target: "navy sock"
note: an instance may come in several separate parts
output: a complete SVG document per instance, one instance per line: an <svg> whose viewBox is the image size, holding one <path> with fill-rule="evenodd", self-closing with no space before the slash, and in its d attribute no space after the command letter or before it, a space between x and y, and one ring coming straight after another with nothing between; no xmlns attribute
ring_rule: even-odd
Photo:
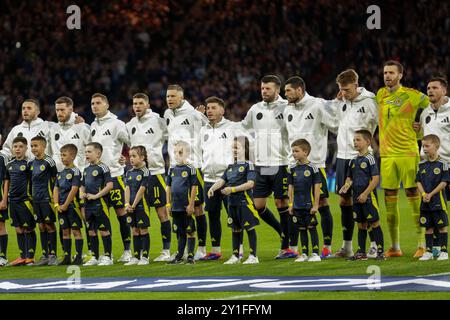
<svg viewBox="0 0 450 320"><path fill-rule="evenodd" d="M98 235L94 235L96 236L90 236L91 250L96 258L98 259L99 257L99 242Z"/></svg>
<svg viewBox="0 0 450 320"><path fill-rule="evenodd" d="M280 222L282 233L284 236L282 239L281 244L281 248L282 250L290 248L289 247L289 215L287 206L282 208L278 208L278 210L280 217Z"/></svg>
<svg viewBox="0 0 450 320"><path fill-rule="evenodd" d="M198 246L205 246L206 244L207 228L206 215L202 214L202 215L196 217L197 234L198 238Z"/></svg>
<svg viewBox="0 0 450 320"><path fill-rule="evenodd" d="M7 255L8 236L8 235L9 234L3 234L5 235L0 235L0 257L2 257L6 259Z"/></svg>
<svg viewBox="0 0 450 320"><path fill-rule="evenodd" d="M247 230L248 239L249 239L250 254L257 256L257 237L255 229L251 229L253 230Z"/></svg>
<svg viewBox="0 0 450 320"><path fill-rule="evenodd" d="M434 228L433 235L433 246L438 247L440 246L440 241L439 230L438 228Z"/></svg>
<svg viewBox="0 0 450 320"><path fill-rule="evenodd" d="M30 232L25 234L26 239L27 243L27 258L32 259L34 258L36 249L37 239L36 233L34 229Z"/></svg>
<svg viewBox="0 0 450 320"><path fill-rule="evenodd" d="M176 257L178 260L182 258L184 254L185 247L186 247L187 240L187 236L184 232L184 234L179 234L178 239L178 252Z"/></svg>
<svg viewBox="0 0 450 320"><path fill-rule="evenodd" d="M148 233L144 235L141 235L142 249L142 256L146 258L148 258L149 254L150 246L150 236Z"/></svg>
<svg viewBox="0 0 450 320"><path fill-rule="evenodd" d="M44 256L48 256L49 243L48 232L46 231L40 231L40 239L42 250L42 255Z"/></svg>
<svg viewBox="0 0 450 320"><path fill-rule="evenodd" d="M188 255L189 257L193 257L194 256L195 244L195 237L188 237L187 239L187 243Z"/></svg>
<svg viewBox="0 0 450 320"><path fill-rule="evenodd" d="M302 254L304 254L308 255L309 250L308 247L308 232L305 228L305 230L301 229L303 230L300 230L300 234L302 250Z"/></svg>
<svg viewBox="0 0 450 320"><path fill-rule="evenodd" d="M380 254L384 252L384 239L382 230L380 226L373 228L371 228L373 236L373 241L375 241L377 246L377 253ZM369 233L370 235L370 232Z"/></svg>
<svg viewBox="0 0 450 320"><path fill-rule="evenodd" d="M75 245L76 251L76 255L81 257L82 256L83 248L83 239L75 239Z"/></svg>
<svg viewBox="0 0 450 320"><path fill-rule="evenodd" d="M366 253L366 246L367 234L367 230L365 229L358 229L358 251L361 252Z"/></svg>
<svg viewBox="0 0 450 320"><path fill-rule="evenodd" d="M439 243L441 248L441 252L447 252L448 242L448 232L443 232L439 233Z"/></svg>
<svg viewBox="0 0 450 320"><path fill-rule="evenodd" d="M54 232L50 232L48 233L49 245L48 249L49 249L48 253L51 255L56 255L57 253L57 234L55 230Z"/></svg>
<svg viewBox="0 0 450 320"><path fill-rule="evenodd" d="M142 242L141 235L133 235L133 241L134 257L138 259L140 258L140 253L142 249Z"/></svg>
<svg viewBox="0 0 450 320"><path fill-rule="evenodd" d="M426 249L428 252L432 252L433 240L433 234L425 234L426 245Z"/></svg>
<svg viewBox="0 0 450 320"><path fill-rule="evenodd" d="M221 243L222 230L220 216L221 211L208 211L209 220L209 224L211 240L211 245L214 247L220 247Z"/></svg>
<svg viewBox="0 0 450 320"><path fill-rule="evenodd" d="M321 216L321 224L324 242L324 245L331 245L332 241L333 223L333 221L329 206L328 205L319 208L319 212Z"/></svg>
<svg viewBox="0 0 450 320"><path fill-rule="evenodd" d="M312 252L318 254L319 254L319 239L317 229L314 225L314 227L308 229L311 237Z"/></svg>
<svg viewBox="0 0 450 320"><path fill-rule="evenodd" d="M163 245L163 249L166 250L170 250L171 242L171 225L170 220L168 220L166 221L161 223L161 233Z"/></svg>
<svg viewBox="0 0 450 320"><path fill-rule="evenodd" d="M67 239L63 239L63 244L64 256L69 258L70 260L71 256L71 250L72 242L71 238Z"/></svg>
<svg viewBox="0 0 450 320"><path fill-rule="evenodd" d="M25 233L17 233L17 239L20 255L20 256L22 259L26 258L26 242Z"/></svg>
<svg viewBox="0 0 450 320"><path fill-rule="evenodd" d="M106 235L108 236L102 236L102 239L104 248L104 252L105 256L111 257L112 246L112 242L111 235Z"/></svg>
<svg viewBox="0 0 450 320"><path fill-rule="evenodd" d="M131 244L131 230L127 220L128 215L127 214L122 216L118 216L119 226L120 224L120 230L122 241L124 246L124 250L130 250Z"/></svg>
<svg viewBox="0 0 450 320"><path fill-rule="evenodd" d="M239 257L239 249L241 242L241 238L242 232L232 232L232 243L233 253L238 259Z"/></svg>
<svg viewBox="0 0 450 320"><path fill-rule="evenodd" d="M288 223L289 235L289 245L294 247L298 246L299 232L299 231L298 227L294 224L292 220L292 216L289 215Z"/></svg>
<svg viewBox="0 0 450 320"><path fill-rule="evenodd" d="M353 211L352 206L340 206L341 210L341 221L343 233L343 240L346 241L352 241L354 228Z"/></svg>

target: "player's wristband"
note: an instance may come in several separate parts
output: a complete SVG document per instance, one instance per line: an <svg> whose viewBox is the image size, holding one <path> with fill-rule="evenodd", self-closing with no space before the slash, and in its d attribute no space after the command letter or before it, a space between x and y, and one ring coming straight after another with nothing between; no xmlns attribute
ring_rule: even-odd
<svg viewBox="0 0 450 320"><path fill-rule="evenodd" d="M169 203L167 203L166 206L167 208L171 208L171 204Z"/></svg>
<svg viewBox="0 0 450 320"><path fill-rule="evenodd" d="M289 207L293 206L293 204L294 203L290 202L288 204Z"/></svg>
<svg viewBox="0 0 450 320"><path fill-rule="evenodd" d="M426 192L422 192L421 196L422 194L422 197L426 195Z"/></svg>
<svg viewBox="0 0 450 320"><path fill-rule="evenodd" d="M129 203L125 203L125 207L130 207L130 204Z"/></svg>
<svg viewBox="0 0 450 320"><path fill-rule="evenodd" d="M231 190L232 193L235 193L236 191L236 187L232 187Z"/></svg>
<svg viewBox="0 0 450 320"><path fill-rule="evenodd" d="M59 204L54 204L54 207L55 209L59 207Z"/></svg>

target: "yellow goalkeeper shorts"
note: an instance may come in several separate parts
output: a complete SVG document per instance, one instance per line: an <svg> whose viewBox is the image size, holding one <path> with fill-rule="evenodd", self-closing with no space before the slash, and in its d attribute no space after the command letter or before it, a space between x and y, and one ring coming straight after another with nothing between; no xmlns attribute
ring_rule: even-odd
<svg viewBox="0 0 450 320"><path fill-rule="evenodd" d="M416 178L417 170L420 159L417 155L417 157L382 157L381 160L380 170L381 180L381 187L384 189L399 189L402 182L404 188L412 188L417 187Z"/></svg>

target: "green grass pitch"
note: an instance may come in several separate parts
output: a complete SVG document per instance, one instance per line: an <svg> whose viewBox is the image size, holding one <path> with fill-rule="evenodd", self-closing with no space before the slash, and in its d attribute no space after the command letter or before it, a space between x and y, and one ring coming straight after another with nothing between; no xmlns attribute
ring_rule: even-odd
<svg viewBox="0 0 450 320"><path fill-rule="evenodd" d="M200 262L195 265L187 265L169 266L164 263L152 263L147 266L136 266L126 267L116 263L114 266L102 267L81 267L81 277L134 277L207 276L334 276L367 275L366 270L369 265L380 265L382 276L412 276L444 273L450 271L450 261L441 261L419 262L412 258L417 244L412 218L403 190L401 190L400 203L401 244L404 256L379 262L374 260L350 262L340 259L331 259L314 264L302 263L294 263L292 259L279 261L273 260L279 249L279 242L276 233L262 221L257 229L259 265L223 265L224 260L231 256L231 231L226 226L226 212L222 213L223 233L222 245L223 257L220 261ZM450 299L450 292L380 292L289 292L281 294L277 293L241 292L191 292L187 293L167 292L138 292L78 293L0 294L0 300L13 299L134 299L240 299L346 299ZM66 267L5 267L0 269L0 281L23 278L67 278ZM342 236L340 224L340 213L337 196L333 194L330 198L331 208L334 220L333 252L339 249L342 242ZM160 234L160 224L152 208L151 224L151 243L150 258L156 258L162 246ZM122 252L122 245L116 217L112 215L113 235L113 253L116 260ZM18 256L16 237L13 229L8 226L9 238L8 256L11 261ZM381 222L383 228L386 248L391 244L386 226L385 211L382 192L378 191L380 198ZM271 198L268 206L275 211L273 200ZM244 245L247 255L248 251L247 239L245 236ZM40 257L39 238L36 258ZM176 241L172 241L172 250L176 249ZM356 245L356 236L354 236L354 248Z"/></svg>

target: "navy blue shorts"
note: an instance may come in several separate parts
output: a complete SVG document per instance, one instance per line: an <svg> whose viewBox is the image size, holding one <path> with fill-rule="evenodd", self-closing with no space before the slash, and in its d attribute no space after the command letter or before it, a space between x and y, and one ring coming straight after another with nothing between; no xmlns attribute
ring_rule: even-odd
<svg viewBox="0 0 450 320"><path fill-rule="evenodd" d="M343 159L337 158L336 161L336 186L335 193L339 195L339 190L344 186L346 179L349 167L350 159ZM350 187L349 189L345 195L350 196L351 196L352 192Z"/></svg>
<svg viewBox="0 0 450 320"><path fill-rule="evenodd" d="M360 204L362 203L357 203L354 199L353 210L353 217L355 222L359 223L370 222L370 223L375 222L379 220L379 216L378 203L376 202L370 201L366 201L366 203Z"/></svg>
<svg viewBox="0 0 450 320"><path fill-rule="evenodd" d="M162 207L166 205L166 187L165 178L164 174L160 174L156 175L151 175L148 187L146 189L146 193L149 205L156 208Z"/></svg>
<svg viewBox="0 0 450 320"><path fill-rule="evenodd" d="M11 219L11 225L14 227L21 227L25 228L34 229L36 225L36 217L33 212L33 208L30 201L27 200L22 202L9 202L9 215Z"/></svg>
<svg viewBox="0 0 450 320"><path fill-rule="evenodd" d="M64 211L58 214L60 227L63 229L81 229L83 226L81 213L79 208L71 207L69 207L67 211Z"/></svg>
<svg viewBox="0 0 450 320"><path fill-rule="evenodd" d="M268 167L255 166L256 176L255 186L253 192L254 198L266 198L270 196L273 191L275 199L288 199L288 166Z"/></svg>
<svg viewBox="0 0 450 320"><path fill-rule="evenodd" d="M179 234L190 234L195 232L196 230L194 215L188 216L186 212L172 212L173 222L172 227L173 225L173 232Z"/></svg>
<svg viewBox="0 0 450 320"><path fill-rule="evenodd" d="M420 215L420 225L428 229L431 228L442 228L448 226L448 216L446 212L447 211L442 210L430 211L421 210Z"/></svg>
<svg viewBox="0 0 450 320"><path fill-rule="evenodd" d="M46 224L55 223L56 221L56 215L53 207L50 202L33 202L33 207L34 213L37 217L36 222L40 224Z"/></svg>
<svg viewBox="0 0 450 320"><path fill-rule="evenodd" d="M109 211L101 206L86 206L85 211L86 225L89 230L98 231L96 230L107 231L111 231L111 226L109 216Z"/></svg>
<svg viewBox="0 0 450 320"><path fill-rule="evenodd" d="M122 176L120 176L112 178L113 184L113 188L110 192L110 203L112 207L117 208L124 208L125 204L125 196L124 198L125 191L125 187Z"/></svg>
<svg viewBox="0 0 450 320"><path fill-rule="evenodd" d="M241 204L243 205L229 205L228 210L228 217L227 222L228 226L235 230L240 230L244 229L249 230L260 224L258 217L258 214L252 203L247 205Z"/></svg>
<svg viewBox="0 0 450 320"><path fill-rule="evenodd" d="M292 221L297 228L305 229L308 227L312 227L317 226L318 222L317 219L316 214L311 214L310 210L304 209L294 209L293 215L291 217Z"/></svg>
<svg viewBox="0 0 450 320"><path fill-rule="evenodd" d="M211 187L212 187L213 183L207 182L205 182L204 188L205 210L205 211L210 212L221 212L222 208L222 203L227 211L228 209L228 196L224 196L221 192L220 190L216 190L214 193L213 197L209 198L208 197L208 192Z"/></svg>
<svg viewBox="0 0 450 320"><path fill-rule="evenodd" d="M146 228L150 227L150 212L142 209L135 209L134 211L128 214L128 218L127 221L133 229L134 228Z"/></svg>

